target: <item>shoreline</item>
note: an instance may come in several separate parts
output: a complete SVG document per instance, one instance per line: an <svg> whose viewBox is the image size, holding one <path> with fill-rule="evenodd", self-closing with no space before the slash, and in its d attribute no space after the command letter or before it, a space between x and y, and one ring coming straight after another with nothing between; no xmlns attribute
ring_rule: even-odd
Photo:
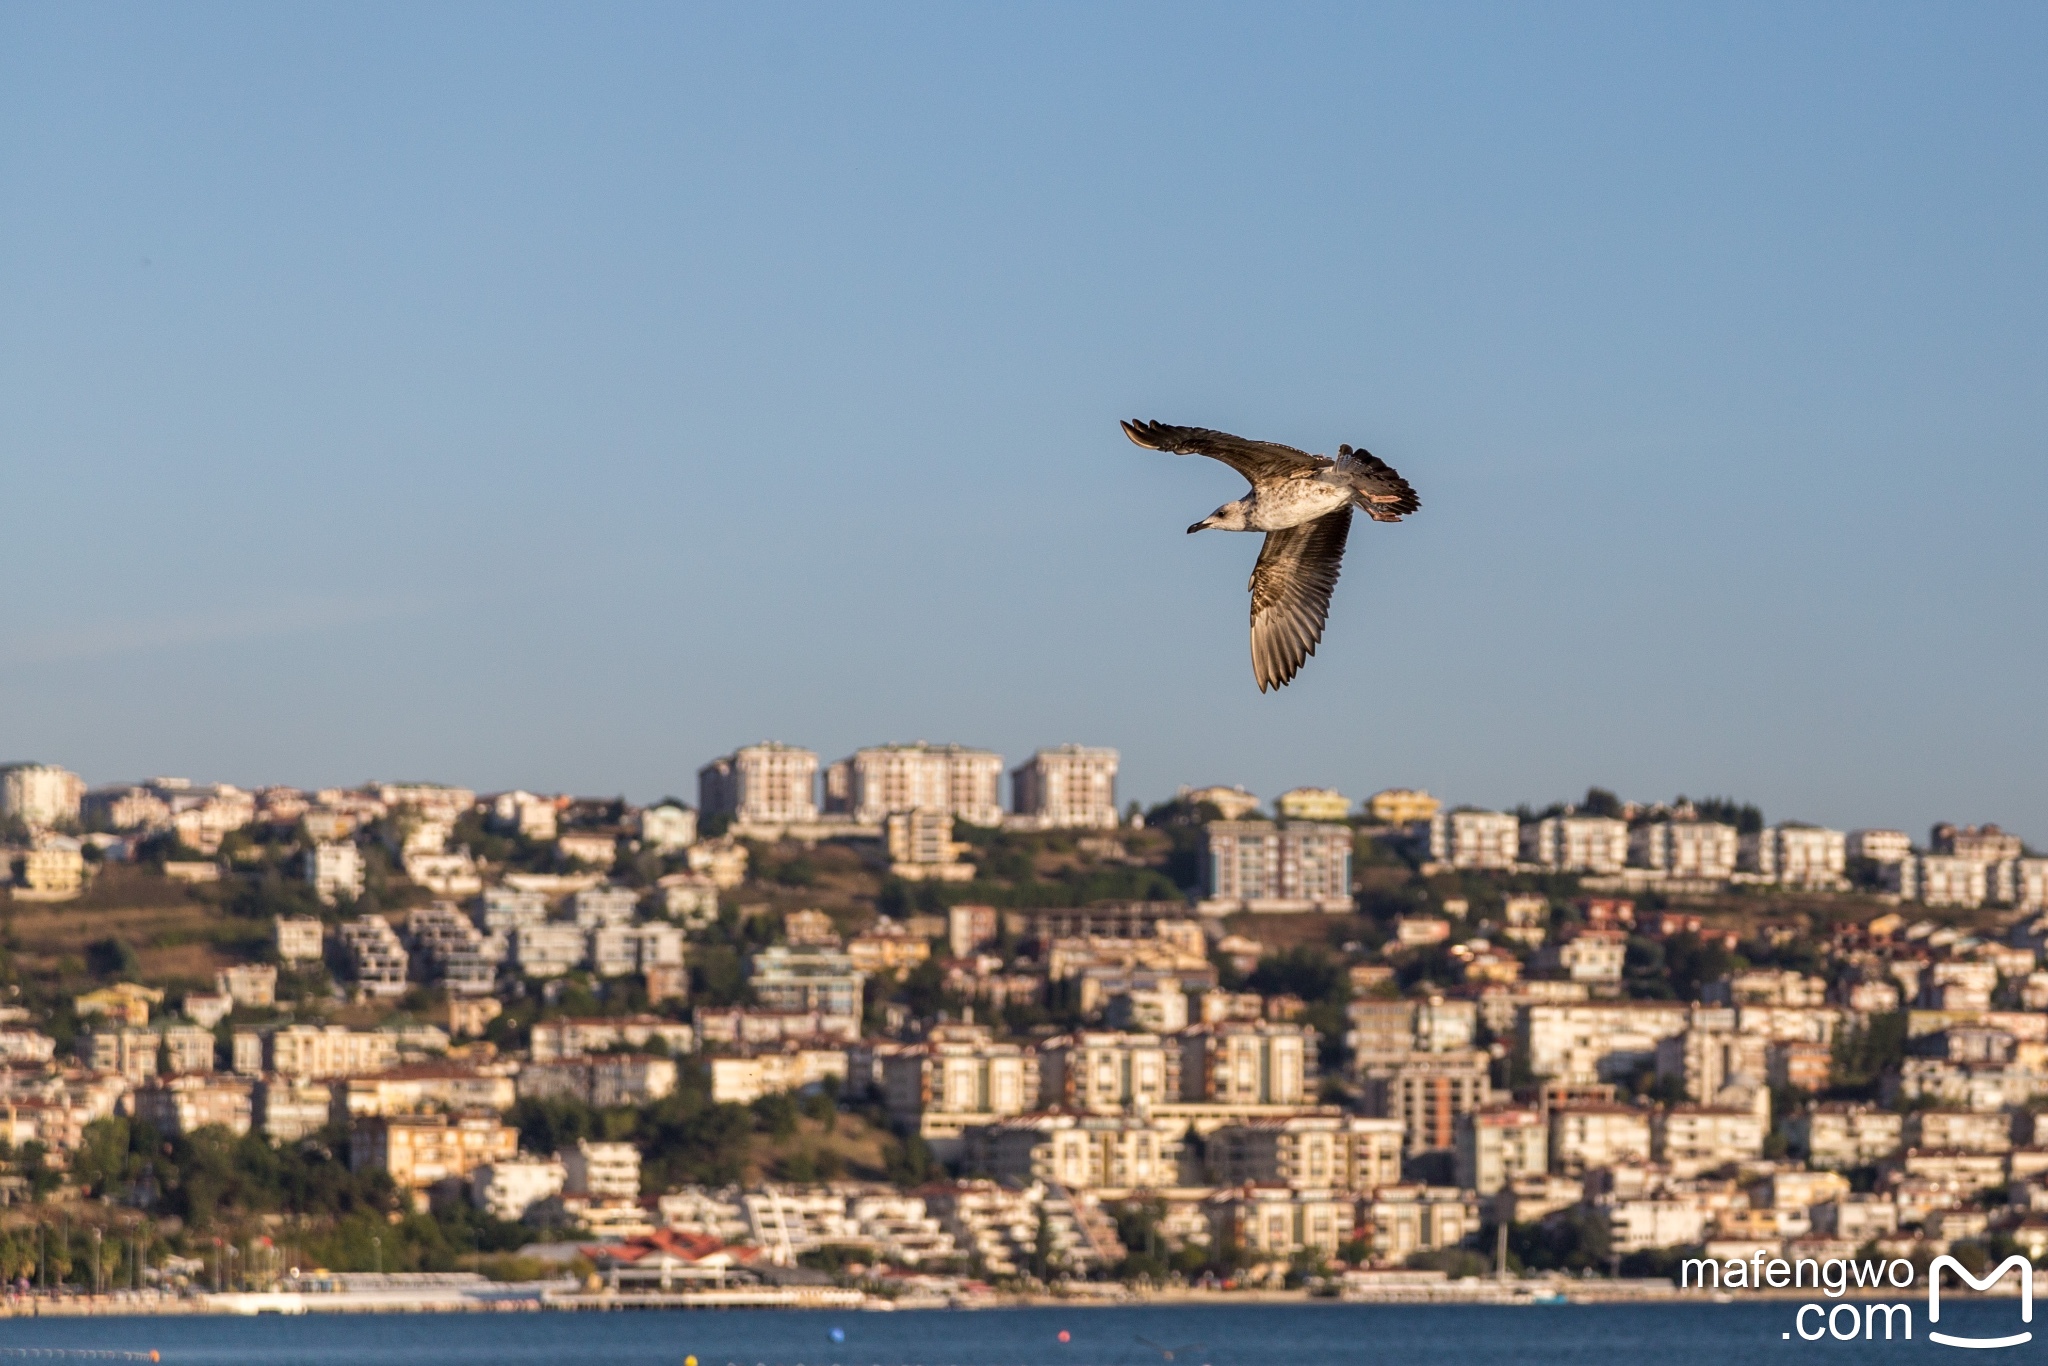
<svg viewBox="0 0 2048 1366"><path fill-rule="evenodd" d="M0 1318L175 1317L296 1317L318 1314L614 1313L683 1310L836 1310L842 1312L968 1311L1029 1308L1091 1309L1129 1308L1326 1306L1553 1307L1688 1302L1710 1304L1826 1302L1865 1303L1898 1296L1779 1290L1735 1294L1679 1288L1669 1282L1625 1282L1525 1280L1494 1281L1471 1278L1436 1285L1357 1289L1336 1296L1304 1290L1166 1290L1105 1295L1017 1294L968 1297L909 1297L893 1300L850 1289L754 1290L681 1294L564 1292L554 1287L468 1294L383 1292L231 1292L185 1296L118 1294L51 1298L19 1297L0 1304ZM1964 1292L1960 1287L1952 1299L2011 1298L2019 1293Z"/></svg>

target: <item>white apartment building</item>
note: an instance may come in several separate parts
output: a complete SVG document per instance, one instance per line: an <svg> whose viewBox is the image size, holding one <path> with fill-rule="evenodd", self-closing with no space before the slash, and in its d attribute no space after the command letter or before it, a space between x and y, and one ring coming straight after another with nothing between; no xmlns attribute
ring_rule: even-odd
<svg viewBox="0 0 2048 1366"><path fill-rule="evenodd" d="M1525 1176L1540 1176L1548 1173L1549 1131L1543 1115L1538 1110L1515 1107L1472 1110L1459 1117L1456 1128L1456 1184L1487 1196Z"/></svg>
<svg viewBox="0 0 2048 1366"><path fill-rule="evenodd" d="M1119 824L1115 785L1120 754L1114 749L1069 744L1037 751L1030 760L1011 772L1015 814L1037 828L1114 828Z"/></svg>
<svg viewBox="0 0 2048 1366"><path fill-rule="evenodd" d="M540 1063L604 1052L621 1044L637 1049L644 1048L657 1038L674 1054L688 1053L695 1048L695 1032L689 1024L650 1015L587 1018L557 1017L536 1022L531 1031L530 1044L532 1061Z"/></svg>
<svg viewBox="0 0 2048 1366"><path fill-rule="evenodd" d="M490 802L492 823L500 829L537 841L553 841L557 836L557 809L554 799L519 790L497 794Z"/></svg>
<svg viewBox="0 0 2048 1366"><path fill-rule="evenodd" d="M275 944L280 959L288 965L320 961L323 955L324 927L319 920L308 917L280 917L275 924Z"/></svg>
<svg viewBox="0 0 2048 1366"><path fill-rule="evenodd" d="M1837 1102L1822 1102L1788 1119L1788 1134L1793 1152L1804 1157L1814 1168L1847 1169L1872 1165L1896 1154L1903 1147L1904 1115L1874 1106Z"/></svg>
<svg viewBox="0 0 2048 1366"><path fill-rule="evenodd" d="M1299 1188L1366 1192L1400 1182L1404 1130L1400 1120L1324 1112L1240 1120L1221 1126L1208 1136L1205 1146L1211 1179L1223 1185L1274 1183Z"/></svg>
<svg viewBox="0 0 2048 1366"><path fill-rule="evenodd" d="M1723 1088L1734 1081L1757 1085L1766 1081L1770 1040L1763 1035L1697 1025L1658 1043L1657 1070L1658 1079L1678 1078L1687 1098L1703 1104L1712 1103Z"/></svg>
<svg viewBox="0 0 2048 1366"><path fill-rule="evenodd" d="M891 813L923 808L947 812L953 817L979 826L998 827L1004 817L999 793L1004 765L1000 754L958 745L933 745L922 742L864 748L827 768L825 779L825 806L828 813L847 815L860 824L878 824Z"/></svg>
<svg viewBox="0 0 2048 1366"><path fill-rule="evenodd" d="M384 1031L353 1031L341 1026L292 1025L263 1034L256 1031L236 1031L233 1040L235 1072L258 1075L266 1070L288 1078L314 1080L384 1072L398 1064L398 1036Z"/></svg>
<svg viewBox="0 0 2048 1366"><path fill-rule="evenodd" d="M953 839L954 815L939 808L918 808L889 813L883 820L884 836L892 875L910 880L971 881L976 873L974 865L959 861L960 846Z"/></svg>
<svg viewBox="0 0 2048 1366"><path fill-rule="evenodd" d="M1550 1111L1550 1170L1569 1175L1649 1157L1653 1145L1650 1112L1603 1102L1564 1105Z"/></svg>
<svg viewBox="0 0 2048 1366"><path fill-rule="evenodd" d="M1040 1046L1038 1068L1042 1102L1048 1106L1093 1113L1117 1114L1132 1106L1152 1106L1180 1099L1179 1052L1155 1034L1092 1031L1056 1037Z"/></svg>
<svg viewBox="0 0 2048 1366"><path fill-rule="evenodd" d="M1770 1126L1766 1118L1754 1110L1682 1105L1659 1111L1652 1121L1652 1159L1678 1168L1707 1169L1727 1163L1760 1157Z"/></svg>
<svg viewBox="0 0 2048 1366"><path fill-rule="evenodd" d="M1268 822L1214 822L1203 827L1206 879L1204 914L1225 915L1240 911L1348 913L1354 909L1351 888L1353 833L1348 825L1294 822L1276 826Z"/></svg>
<svg viewBox="0 0 2048 1366"><path fill-rule="evenodd" d="M500 1220L517 1221L534 1205L562 1192L567 1178L565 1165L559 1157L541 1158L517 1157L480 1166L470 1174L470 1193L473 1206Z"/></svg>
<svg viewBox="0 0 2048 1366"><path fill-rule="evenodd" d="M318 1133L330 1120L332 1112L332 1090L326 1083L280 1076L255 1081L253 1085L252 1116L254 1126L275 1142L291 1142Z"/></svg>
<svg viewBox="0 0 2048 1366"><path fill-rule="evenodd" d="M716 1103L749 1104L765 1095L802 1090L832 1077L844 1082L848 1073L848 1056L844 1049L794 1048L711 1058L711 1099Z"/></svg>
<svg viewBox="0 0 2048 1366"><path fill-rule="evenodd" d="M1021 1114L1036 1105L1040 1089L1038 1055L1031 1049L990 1040L987 1031L973 1026L944 1026L934 1029L922 1044L896 1047L878 1055L877 1070L887 1109L897 1122L911 1127L945 1159L958 1155L966 1127L987 1117Z"/></svg>
<svg viewBox="0 0 2048 1366"><path fill-rule="evenodd" d="M1973 909L1986 903L1989 888L1987 864L1975 859L1941 854L1910 855L1896 863L1885 865L1883 883L1886 890L1895 893L1903 900L1916 901L1931 907L1951 906Z"/></svg>
<svg viewBox="0 0 2048 1366"><path fill-rule="evenodd" d="M1875 1194L1845 1194L1814 1204L1809 1212L1814 1232L1859 1244L1897 1233L1899 1225L1899 1206L1894 1201Z"/></svg>
<svg viewBox="0 0 2048 1366"><path fill-rule="evenodd" d="M131 784L119 784L91 790L83 794L81 816L96 828L126 833L158 830L170 827L172 812L169 803L149 787Z"/></svg>
<svg viewBox="0 0 2048 1366"><path fill-rule="evenodd" d="M361 895L364 884L364 867L361 853L352 843L326 842L317 844L305 856L306 877L318 900L327 905L334 905L341 901L353 901Z"/></svg>
<svg viewBox="0 0 2048 1366"><path fill-rule="evenodd" d="M2004 1153L2012 1150L2013 1116L2000 1112L1982 1112L1953 1108L1938 1108L1914 1111L1906 1116L1904 1139L1908 1148L1985 1153Z"/></svg>
<svg viewBox="0 0 2048 1366"><path fill-rule="evenodd" d="M1552 960L1567 973L1569 980L1600 986L1612 986L1621 982L1624 973L1627 935L1620 930L1580 929L1559 943L1546 946L1539 954L1539 960L1547 964Z"/></svg>
<svg viewBox="0 0 2048 1366"><path fill-rule="evenodd" d="M686 848L697 841L697 815L694 811L671 802L640 810L636 820L639 837L643 847L658 853L667 854Z"/></svg>
<svg viewBox="0 0 2048 1366"><path fill-rule="evenodd" d="M164 1134L189 1135L201 1127L220 1126L239 1136L248 1133L252 1126L252 1083L245 1078L217 1077L195 1074L152 1081L133 1091L129 1102L135 1115Z"/></svg>
<svg viewBox="0 0 2048 1366"><path fill-rule="evenodd" d="M1369 1207L1375 1257L1399 1261L1416 1252L1455 1247L1480 1229L1480 1217L1476 1199L1455 1188L1407 1184L1379 1190Z"/></svg>
<svg viewBox="0 0 2048 1366"><path fill-rule="evenodd" d="M380 783L375 786L376 796L389 810L409 809L428 819L451 825L477 806L477 793L472 789L428 783L401 784Z"/></svg>
<svg viewBox="0 0 2048 1366"><path fill-rule="evenodd" d="M586 962L589 946L589 932L573 924L561 923L544 923L519 927L511 933L511 957L519 972L528 977L545 978L561 976Z"/></svg>
<svg viewBox="0 0 2048 1366"><path fill-rule="evenodd" d="M762 742L713 761L699 770L699 807L705 816L726 815L739 824L781 824L816 821L819 813L814 793L819 764L816 752L775 742Z"/></svg>
<svg viewBox="0 0 2048 1366"><path fill-rule="evenodd" d="M1682 1003L1633 1001L1604 1003L1535 1004L1523 1011L1522 1027L1533 1074L1562 1082L1588 1083L1629 1078L1646 1063L1655 1063L1659 1041L1682 1033L1688 1026L1689 1007Z"/></svg>
<svg viewBox="0 0 2048 1366"><path fill-rule="evenodd" d="M96 1027L79 1035L75 1047L82 1062L90 1071L119 1074L135 1086L156 1075L162 1039L158 1032L144 1029Z"/></svg>
<svg viewBox="0 0 2048 1366"><path fill-rule="evenodd" d="M609 925L589 931L589 960L596 975L608 978L634 973L644 973L653 968L681 968L685 960L685 937L680 927L658 922L639 925Z"/></svg>
<svg viewBox="0 0 2048 1366"><path fill-rule="evenodd" d="M1428 822L1425 829L1429 861L1463 869L1510 869L1515 866L1520 850L1520 822L1512 813L1471 810L1437 812Z"/></svg>
<svg viewBox="0 0 2048 1366"><path fill-rule="evenodd" d="M1543 818L1520 829L1521 861L1560 871L1613 875L1626 865L1628 853L1628 823L1617 818L1582 815Z"/></svg>
<svg viewBox="0 0 2048 1366"><path fill-rule="evenodd" d="M182 843L208 855L217 852L226 834L244 827L254 820L256 809L254 796L231 785L198 786L181 782L174 787L169 779L155 779L151 784L168 803L172 811L171 823Z"/></svg>
<svg viewBox="0 0 2048 1366"><path fill-rule="evenodd" d="M749 977L758 1002L773 1011L816 1012L833 1020L830 1033L857 1038L862 1011L865 974L857 969L848 953L828 950L797 950L777 945L751 955Z"/></svg>
<svg viewBox="0 0 2048 1366"><path fill-rule="evenodd" d="M572 920L577 926L584 929L631 924L635 918L641 894L635 888L608 884L581 889L571 897Z"/></svg>
<svg viewBox="0 0 2048 1366"><path fill-rule="evenodd" d="M76 774L55 766L37 763L16 763L0 767L0 817L16 818L32 827L45 827L78 821L85 792L85 782Z"/></svg>
<svg viewBox="0 0 2048 1366"><path fill-rule="evenodd" d="M1675 879L1725 880L1736 871L1740 840L1735 827L1717 822L1689 821L1660 821L1633 829L1630 835L1630 860L1635 866L1662 871Z"/></svg>
<svg viewBox="0 0 2048 1366"><path fill-rule="evenodd" d="M1846 885L1847 836L1842 832L1812 826L1780 825L1740 837L1738 845L1738 867L1768 881L1791 886L1818 889L1837 888Z"/></svg>
<svg viewBox="0 0 2048 1366"><path fill-rule="evenodd" d="M2006 898L2019 909L2033 911L2048 909L2048 858L2019 858L2002 864Z"/></svg>
<svg viewBox="0 0 2048 1366"><path fill-rule="evenodd" d="M269 1007L276 1003L277 968L267 964L238 964L216 971L216 987L219 992L230 997L235 1004L252 1007Z"/></svg>
<svg viewBox="0 0 2048 1366"><path fill-rule="evenodd" d="M565 1149L560 1155L565 1174L564 1193L601 1198L637 1199L640 1193L641 1154L632 1143L579 1140L573 1148Z"/></svg>
<svg viewBox="0 0 2048 1366"><path fill-rule="evenodd" d="M1978 860L1987 864L2022 857L2025 845L2019 836L2003 831L1995 824L1959 827L1945 822L1932 827L1930 843L1931 852Z"/></svg>
<svg viewBox="0 0 2048 1366"><path fill-rule="evenodd" d="M408 879L418 886L438 895L449 896L466 896L482 891L483 880L474 858L467 849L458 849L452 852L414 852L403 855L402 865Z"/></svg>
<svg viewBox="0 0 2048 1366"><path fill-rule="evenodd" d="M645 1105L674 1093L678 1072L676 1063L670 1058L648 1053L604 1053L528 1063L519 1070L516 1085L519 1099L571 1096L600 1109L624 1105ZM731 1098L717 1094L717 1074L714 1068L714 1100L723 1101Z"/></svg>
<svg viewBox="0 0 2048 1366"><path fill-rule="evenodd" d="M337 940L349 957L358 990L368 995L382 997L402 996L408 989L409 954L395 932L385 920L377 916L365 916L337 927Z"/></svg>
<svg viewBox="0 0 2048 1366"><path fill-rule="evenodd" d="M55 1040L49 1036L21 1026L0 1027L0 1063L49 1063L55 1055Z"/></svg>
<svg viewBox="0 0 2048 1366"><path fill-rule="evenodd" d="M1702 1242L1708 1226L1708 1212L1699 1202L1689 1199L1643 1197L1626 1199L1603 1198L1593 1206L1595 1217L1604 1222L1611 1250L1624 1254L1651 1249L1694 1245Z"/></svg>
<svg viewBox="0 0 2048 1366"><path fill-rule="evenodd" d="M479 928L487 934L504 933L520 927L543 924L549 916L546 895L536 891L524 891L506 887L492 887L485 890L473 911L473 916Z"/></svg>
<svg viewBox="0 0 2048 1366"><path fill-rule="evenodd" d="M1905 832L1892 829L1859 829L1849 832L1846 840L1847 852L1850 856L1878 863L1896 863L1912 855L1911 839Z"/></svg>
<svg viewBox="0 0 2048 1366"><path fill-rule="evenodd" d="M1143 1117L1078 1115L1050 1112L1013 1117L969 1128L964 1135L969 1167L1011 1184L1042 1182L1080 1191L1103 1189L1154 1189L1179 1185L1178 1160L1182 1144L1179 1126Z"/></svg>
<svg viewBox="0 0 2048 1366"><path fill-rule="evenodd" d="M1181 1052L1179 1071L1182 1094L1185 1101L1242 1105L1302 1105L1314 1098L1313 1033L1298 1024L1233 1022L1188 1029L1176 1036Z"/></svg>

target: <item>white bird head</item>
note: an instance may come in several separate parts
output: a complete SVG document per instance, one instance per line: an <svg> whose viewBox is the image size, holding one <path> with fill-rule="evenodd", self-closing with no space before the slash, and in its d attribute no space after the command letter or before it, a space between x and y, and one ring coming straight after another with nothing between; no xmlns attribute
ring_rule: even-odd
<svg viewBox="0 0 2048 1366"><path fill-rule="evenodd" d="M1189 535L1204 529L1218 529L1240 531L1249 530L1246 505L1241 499L1222 505L1208 516L1187 528Z"/></svg>

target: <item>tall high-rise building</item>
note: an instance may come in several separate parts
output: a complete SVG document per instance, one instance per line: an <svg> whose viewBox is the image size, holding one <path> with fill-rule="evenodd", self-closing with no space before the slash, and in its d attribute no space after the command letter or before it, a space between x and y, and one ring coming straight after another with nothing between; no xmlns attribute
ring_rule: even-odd
<svg viewBox="0 0 2048 1366"><path fill-rule="evenodd" d="M704 816L723 815L740 824L773 824L814 821L818 814L814 791L819 759L813 751L770 741L738 749L734 754L714 760L699 770L699 807Z"/></svg>
<svg viewBox="0 0 2048 1366"><path fill-rule="evenodd" d="M1002 757L994 752L955 745L935 745L918 743L867 747L827 768L825 783L825 810L835 814L846 814L862 824L878 824L892 813L920 809L940 810L975 825L998 826L1003 820L1000 792Z"/></svg>
<svg viewBox="0 0 2048 1366"><path fill-rule="evenodd" d="M1012 772L1015 813L1042 828L1115 828L1118 824L1115 785L1119 756L1115 749L1070 744L1037 751L1030 760Z"/></svg>
<svg viewBox="0 0 2048 1366"><path fill-rule="evenodd" d="M35 763L18 763L0 767L0 816L16 818L31 826L45 827L78 820L86 785L79 776L57 766Z"/></svg>
<svg viewBox="0 0 2048 1366"><path fill-rule="evenodd" d="M1212 822L1203 829L1206 881L1205 913L1226 914L1236 911L1319 911L1348 913L1354 909L1351 888L1353 833L1349 825L1303 822L1245 822Z"/></svg>

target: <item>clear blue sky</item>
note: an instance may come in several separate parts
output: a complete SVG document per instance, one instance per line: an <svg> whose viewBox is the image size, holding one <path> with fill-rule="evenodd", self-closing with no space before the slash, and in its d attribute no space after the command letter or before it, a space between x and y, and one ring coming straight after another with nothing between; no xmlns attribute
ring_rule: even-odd
<svg viewBox="0 0 2048 1366"><path fill-rule="evenodd" d="M1026 752L1068 739L1122 748L1126 796L1157 800L1179 783L1428 787L1456 801L1539 804L1600 783L1641 799L1729 792L1783 816L1848 826L1994 819L2048 845L2043 423L2048 420L2048 14L2038 6L815 7L6 4L0 31L0 757L45 757L102 781L165 772L248 784L396 778L688 798L704 759L767 736L822 750L921 736ZM1357 528L1325 647L1291 689L1261 697L1249 673L1244 585L1257 538L1182 530L1242 486L1220 465L1137 451L1115 427L1127 415L1220 427L1327 451L1346 440L1390 459L1425 501L1410 523Z"/></svg>

